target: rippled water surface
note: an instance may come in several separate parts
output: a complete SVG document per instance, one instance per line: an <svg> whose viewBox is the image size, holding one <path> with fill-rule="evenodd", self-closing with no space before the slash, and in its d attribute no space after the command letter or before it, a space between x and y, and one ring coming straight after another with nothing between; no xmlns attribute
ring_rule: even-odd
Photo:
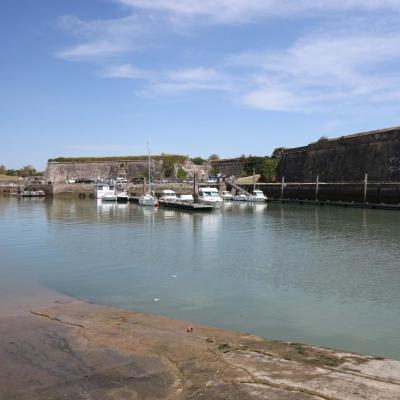
<svg viewBox="0 0 400 400"><path fill-rule="evenodd" d="M9 279L36 282L68 294L96 302L254 333L270 338L328 346L400 359L400 212L285 205L264 205L228 204L221 210L208 214L193 214L129 205L98 204L95 200L53 200L0 198L0 299Z"/></svg>

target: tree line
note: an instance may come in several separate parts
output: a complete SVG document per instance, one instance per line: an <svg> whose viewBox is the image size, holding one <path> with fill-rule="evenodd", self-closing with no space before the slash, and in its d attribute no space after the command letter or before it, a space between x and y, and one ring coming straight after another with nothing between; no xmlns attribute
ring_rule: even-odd
<svg viewBox="0 0 400 400"><path fill-rule="evenodd" d="M4 165L0 165L0 175L14 176L19 177L38 176L42 176L44 172L37 171L33 166L29 165L27 165L19 169L9 169Z"/></svg>

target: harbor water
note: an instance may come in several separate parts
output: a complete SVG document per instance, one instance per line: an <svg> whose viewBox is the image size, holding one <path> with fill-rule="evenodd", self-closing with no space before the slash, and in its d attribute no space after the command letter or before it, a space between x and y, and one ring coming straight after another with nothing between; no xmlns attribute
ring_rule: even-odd
<svg viewBox="0 0 400 400"><path fill-rule="evenodd" d="M400 212L392 211L292 205L227 203L219 210L205 214L193 214L172 210L143 207L133 204L102 204L95 200L27 199L0 197L0 303L11 282L21 282L21 288L40 285L89 301L257 334L270 339L287 340L400 359Z"/></svg>

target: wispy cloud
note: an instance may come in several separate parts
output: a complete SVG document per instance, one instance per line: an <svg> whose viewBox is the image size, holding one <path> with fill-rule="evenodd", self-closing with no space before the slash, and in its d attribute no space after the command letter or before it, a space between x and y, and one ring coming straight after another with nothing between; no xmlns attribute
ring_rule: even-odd
<svg viewBox="0 0 400 400"><path fill-rule="evenodd" d="M160 70L156 71L140 69L130 64L123 64L121 65L111 66L101 73L100 75L106 78L119 78L145 81L146 85L139 93L148 95L155 94L171 94L190 91L228 91L232 90L232 79L224 74L214 69L199 67L191 69L168 70L166 71Z"/></svg>
<svg viewBox="0 0 400 400"><path fill-rule="evenodd" d="M228 93L232 100L253 108L271 111L292 111L305 112L327 110L332 106L348 108L362 104L374 104L400 100L400 74L397 69L400 64L400 24L392 17L393 12L400 12L400 1L395 0L161 0L113 0L119 4L123 4L131 14L126 17L117 19L85 21L68 15L59 20L59 26L77 38L78 42L75 46L59 51L56 56L65 60L95 62L97 71L100 65L102 71L99 75L105 78L132 79L137 93L170 95L193 91L215 91ZM168 68L159 57L155 63L148 63L151 45L171 46L163 34L175 32L170 20L192 18L191 30L203 21L226 24L246 23L258 18L272 17L329 15L329 12L337 16L325 23L315 22L293 40L291 44L278 48L252 49L238 54L221 56L219 63L196 59L192 66L185 57L183 67L179 60L167 60ZM345 24L337 15L349 10L361 11L364 15L346 19ZM140 55L147 50L147 58L145 65L152 65L149 69L140 67ZM135 50L135 63L129 56ZM152 50L156 52L158 47L154 46Z"/></svg>
<svg viewBox="0 0 400 400"><path fill-rule="evenodd" d="M145 86L140 93L169 95L189 91L224 91L230 93L233 99L239 99L242 103L254 108L273 111L294 111L305 112L323 110L337 103L342 107L364 103L376 103L400 99L400 74L394 66L400 64L400 31L389 32L385 30L363 33L340 30L322 34L318 32L304 36L288 47L274 52L261 49L228 57L224 64L213 67L197 67L186 69L149 71L136 68L130 64L115 66L106 71L102 76L145 80Z"/></svg>
<svg viewBox="0 0 400 400"><path fill-rule="evenodd" d="M77 39L80 43L55 53L56 57L72 61L96 61L100 58L106 58L138 50L142 45L144 40L148 38L157 31L157 24L149 17L139 17L135 15L130 15L126 17L114 19L101 19L85 21L74 16L64 16L59 18L58 22L58 26Z"/></svg>
<svg viewBox="0 0 400 400"><path fill-rule="evenodd" d="M233 58L233 64L250 69L255 74L254 83L256 87L242 97L244 102L257 108L270 110L315 109L326 107L327 103L338 102L355 103L376 101L399 96L397 88L400 83L400 75L392 66L400 64L400 49L398 45L400 38L400 31L394 32L377 32L364 34L355 32L333 32L324 35L316 34L304 37L285 50L273 53L261 51L243 54Z"/></svg>
<svg viewBox="0 0 400 400"><path fill-rule="evenodd" d="M149 81L154 79L156 75L155 73L151 71L138 68L130 64L122 64L120 65L115 65L109 67L99 75L103 76L101 77L110 78L134 79L137 80L147 80Z"/></svg>
<svg viewBox="0 0 400 400"><path fill-rule="evenodd" d="M151 88L154 91L168 94L169 93L175 93L187 91L228 91L232 90L232 78L227 76L225 73L217 71L216 69L200 67L195 68L179 70L168 72L163 80L153 84Z"/></svg>
<svg viewBox="0 0 400 400"><path fill-rule="evenodd" d="M398 0L251 0L150 0L114 0L117 2L135 9L141 9L159 12L166 12L173 16L180 18L192 18L202 17L198 22L205 22L205 19L212 22L221 23L228 23L247 22L264 17L285 16L297 16L308 13L339 12L347 12L352 10L369 12L382 10L400 12L400 4Z"/></svg>
<svg viewBox="0 0 400 400"><path fill-rule="evenodd" d="M103 41L96 41L85 43L83 43L73 47L65 49L56 53L56 57L62 59L73 61L82 61L108 57L118 54L127 50L125 46L120 43L114 43L102 40Z"/></svg>

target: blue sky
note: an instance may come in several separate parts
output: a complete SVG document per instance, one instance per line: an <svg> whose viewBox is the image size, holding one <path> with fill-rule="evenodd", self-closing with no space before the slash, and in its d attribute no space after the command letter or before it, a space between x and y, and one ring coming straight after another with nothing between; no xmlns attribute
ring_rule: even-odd
<svg viewBox="0 0 400 400"><path fill-rule="evenodd" d="M169 152L208 157L212 152L226 158L243 154L270 155L275 147L292 147L306 144L324 136L334 137L349 133L398 125L400 117L400 1L396 0L35 0L4 0L0 6L0 134L1 138L0 163L12 168L28 164L44 169L48 158L60 156L144 154L148 140L153 153Z"/></svg>

